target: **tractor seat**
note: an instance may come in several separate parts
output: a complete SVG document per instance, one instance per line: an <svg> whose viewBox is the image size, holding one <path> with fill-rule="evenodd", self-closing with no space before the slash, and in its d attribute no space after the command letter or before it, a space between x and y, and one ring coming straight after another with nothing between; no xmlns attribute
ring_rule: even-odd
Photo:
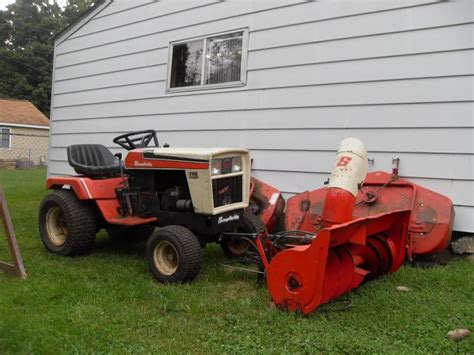
<svg viewBox="0 0 474 355"><path fill-rule="evenodd" d="M67 153L69 164L77 173L91 178L117 176L120 172L119 160L104 146L99 144L81 144L79 145L72 145L67 148Z"/></svg>

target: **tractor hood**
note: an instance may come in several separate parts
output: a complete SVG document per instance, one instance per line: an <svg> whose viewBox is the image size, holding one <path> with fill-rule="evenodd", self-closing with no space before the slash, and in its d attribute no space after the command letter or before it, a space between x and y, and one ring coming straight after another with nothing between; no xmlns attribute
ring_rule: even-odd
<svg viewBox="0 0 474 355"><path fill-rule="evenodd" d="M184 158L202 160L210 160L214 156L226 154L231 153L239 153L244 154L248 153L248 150L240 148L194 148L190 147L172 148L171 147L167 148L159 147L161 148L150 148L138 149L134 151L141 151L145 156L149 157L152 155L158 158L165 158L169 159L178 158L182 159Z"/></svg>
<svg viewBox="0 0 474 355"><path fill-rule="evenodd" d="M134 149L129 151L124 161L124 168L128 170L154 170L156 175L162 170L183 171L187 184L195 213L207 215L215 215L236 210L241 210L248 207L250 183L250 170L251 160L248 150L240 148L195 148L187 147L169 148L163 147L157 148L148 147L146 148ZM236 166L233 161L237 161Z"/></svg>

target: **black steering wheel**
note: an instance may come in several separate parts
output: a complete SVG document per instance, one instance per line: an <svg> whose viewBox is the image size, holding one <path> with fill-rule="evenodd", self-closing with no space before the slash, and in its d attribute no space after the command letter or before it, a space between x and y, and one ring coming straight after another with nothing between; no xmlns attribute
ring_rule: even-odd
<svg viewBox="0 0 474 355"><path fill-rule="evenodd" d="M149 146L151 141L153 141L155 147L159 147L158 139L155 130L142 130L144 131L139 131L127 133L116 137L113 140L113 142L119 145L127 150L131 150L139 148L144 148Z"/></svg>

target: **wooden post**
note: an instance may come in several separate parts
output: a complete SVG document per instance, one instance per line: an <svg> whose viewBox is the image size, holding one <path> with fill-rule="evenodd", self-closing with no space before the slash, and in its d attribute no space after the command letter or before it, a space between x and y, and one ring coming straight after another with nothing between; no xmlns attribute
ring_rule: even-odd
<svg viewBox="0 0 474 355"><path fill-rule="evenodd" d="M0 218L2 222L5 232L10 254L13 260L13 264L8 263L0 261L0 269L9 274L15 276L25 279L27 277L22 258L20 252L7 206L6 200L3 189L0 186Z"/></svg>

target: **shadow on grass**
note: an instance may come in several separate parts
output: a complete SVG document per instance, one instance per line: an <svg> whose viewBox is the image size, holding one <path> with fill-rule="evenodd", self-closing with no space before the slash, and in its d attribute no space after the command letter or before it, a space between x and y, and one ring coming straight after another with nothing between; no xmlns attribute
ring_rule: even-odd
<svg viewBox="0 0 474 355"><path fill-rule="evenodd" d="M86 257L90 256L99 258L103 256L105 260L110 257L118 258L123 257L138 260L146 260L146 249L147 241L136 242L138 243L114 240L103 233L99 233L93 248L90 254L83 256ZM224 270L229 270L220 265L227 260L223 254L221 249L217 244L211 243L202 249L204 256L204 261L206 268L218 268L221 272ZM247 267L249 266L242 265L242 267Z"/></svg>
<svg viewBox="0 0 474 355"><path fill-rule="evenodd" d="M102 255L106 256L113 255L117 256L135 257L138 259L144 259L146 254L146 240L138 243L133 243L122 241L118 241L106 236L102 237L97 238L91 253L91 255Z"/></svg>
<svg viewBox="0 0 474 355"><path fill-rule="evenodd" d="M113 239L101 233L99 233L93 248L91 254L96 255L121 255L131 257L144 258L146 254L146 247L147 241L135 242L137 243L132 242L113 240ZM223 262L225 258L219 246L212 243L202 249L206 259L212 259L218 262Z"/></svg>

